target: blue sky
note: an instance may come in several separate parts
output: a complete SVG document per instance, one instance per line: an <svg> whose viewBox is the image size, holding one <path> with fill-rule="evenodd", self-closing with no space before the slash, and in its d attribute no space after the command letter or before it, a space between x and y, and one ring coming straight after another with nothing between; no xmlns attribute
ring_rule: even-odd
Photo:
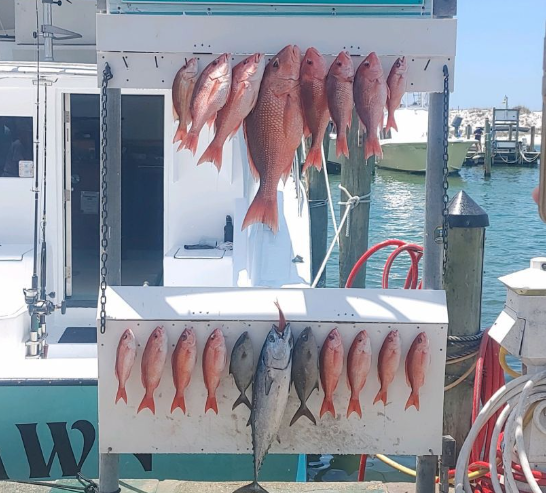
<svg viewBox="0 0 546 493"><path fill-rule="evenodd" d="M524 105L534 110L540 110L542 105L541 91L543 51L546 19L546 0L458 0L458 32L455 74L455 91L451 97L451 108L488 107L501 106L505 94L509 97L509 106Z"/></svg>

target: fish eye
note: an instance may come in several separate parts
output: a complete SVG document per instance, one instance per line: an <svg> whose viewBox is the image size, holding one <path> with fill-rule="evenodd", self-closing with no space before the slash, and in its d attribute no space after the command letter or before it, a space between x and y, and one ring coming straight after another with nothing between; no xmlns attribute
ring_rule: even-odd
<svg viewBox="0 0 546 493"><path fill-rule="evenodd" d="M274 69L275 68L278 68L279 66L279 61L280 60L276 59L273 64Z"/></svg>
<svg viewBox="0 0 546 493"><path fill-rule="evenodd" d="M302 339L305 341L309 340L308 339L308 335L307 334L303 334L305 335L302 335Z"/></svg>
<svg viewBox="0 0 546 493"><path fill-rule="evenodd" d="M216 60L215 59L212 63L214 66L218 64L218 61Z"/></svg>
<svg viewBox="0 0 546 493"><path fill-rule="evenodd" d="M269 335L268 340L270 342L275 342L275 339L273 335L271 335L273 334Z"/></svg>
<svg viewBox="0 0 546 493"><path fill-rule="evenodd" d="M306 62L308 65L312 65L313 63L313 61L309 59L308 58Z"/></svg>
<svg viewBox="0 0 546 493"><path fill-rule="evenodd" d="M342 64L339 60L337 63L337 66L342 66Z"/></svg>
<svg viewBox="0 0 546 493"><path fill-rule="evenodd" d="M401 65L401 62L399 61L398 62L397 60L396 65L398 69Z"/></svg>
<svg viewBox="0 0 546 493"><path fill-rule="evenodd" d="M123 337L124 341L125 340L128 338L128 334L124 334Z"/></svg>
<svg viewBox="0 0 546 493"><path fill-rule="evenodd" d="M364 64L364 66L369 67L370 66L370 62L369 61L365 61Z"/></svg>
<svg viewBox="0 0 546 493"><path fill-rule="evenodd" d="M328 337L329 340L333 340L334 339L334 335L332 334L331 333Z"/></svg>
<svg viewBox="0 0 546 493"><path fill-rule="evenodd" d="M183 333L181 336L181 340L183 340L183 341L187 340L187 336L188 337L186 333Z"/></svg>

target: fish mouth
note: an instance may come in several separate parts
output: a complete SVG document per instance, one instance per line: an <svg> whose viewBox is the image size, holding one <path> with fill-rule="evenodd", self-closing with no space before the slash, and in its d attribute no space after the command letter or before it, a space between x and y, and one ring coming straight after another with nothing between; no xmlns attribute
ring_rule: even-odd
<svg viewBox="0 0 546 493"><path fill-rule="evenodd" d="M254 62L258 64L264 59L265 55L264 53L255 53L254 56Z"/></svg>

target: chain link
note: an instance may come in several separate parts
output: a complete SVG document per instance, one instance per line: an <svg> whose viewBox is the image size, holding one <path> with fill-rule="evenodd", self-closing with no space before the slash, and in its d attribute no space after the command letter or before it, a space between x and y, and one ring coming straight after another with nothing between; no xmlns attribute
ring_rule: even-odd
<svg viewBox="0 0 546 493"><path fill-rule="evenodd" d="M107 101L108 95L107 91L109 79L113 79L109 64L106 62L103 72L101 95L101 193L101 261L100 276L101 280L100 285L101 294L100 299L100 333L104 335L106 328L106 296L107 280L108 240L108 226L107 222L108 216L107 175L108 171L107 160Z"/></svg>
<svg viewBox="0 0 546 493"><path fill-rule="evenodd" d="M444 65L443 69L444 79L443 102L443 213L442 235L443 249L443 278L445 279L447 265L448 249L448 203L449 199L448 192L449 185L448 180L449 169L448 168L448 150L449 128L449 71L447 65Z"/></svg>

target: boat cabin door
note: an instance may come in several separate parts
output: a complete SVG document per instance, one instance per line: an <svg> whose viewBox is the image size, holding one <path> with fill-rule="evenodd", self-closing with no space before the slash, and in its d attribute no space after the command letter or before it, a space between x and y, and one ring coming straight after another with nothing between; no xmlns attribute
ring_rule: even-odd
<svg viewBox="0 0 546 493"><path fill-rule="evenodd" d="M164 171L164 97L154 95L122 95L122 172L121 199L122 257L122 285L142 285L145 281L152 285L161 285L163 281L162 268L163 263ZM85 307L96 307L99 287L100 253L100 100L99 94L65 94L64 99L64 208L65 230L65 292L68 306Z"/></svg>

